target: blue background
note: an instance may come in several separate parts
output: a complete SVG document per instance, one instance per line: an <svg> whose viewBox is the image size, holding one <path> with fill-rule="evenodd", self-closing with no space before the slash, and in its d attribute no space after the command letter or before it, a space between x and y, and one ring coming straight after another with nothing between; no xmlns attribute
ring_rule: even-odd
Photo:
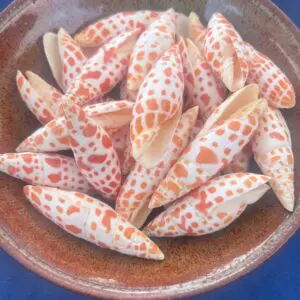
<svg viewBox="0 0 300 300"><path fill-rule="evenodd" d="M299 230L282 249L269 260L257 269L244 277L220 289L202 296L191 297L192 300L200 299L201 300L242 300L279 300L283 299L288 300L300 300L300 234ZM93 298L73 293L48 282L25 268L0 249L0 300L33 300L37 299L50 300L63 299L88 300ZM300 0L274 0L273 2L277 5L300 27ZM0 11L12 1L9 0L0 0Z"/></svg>

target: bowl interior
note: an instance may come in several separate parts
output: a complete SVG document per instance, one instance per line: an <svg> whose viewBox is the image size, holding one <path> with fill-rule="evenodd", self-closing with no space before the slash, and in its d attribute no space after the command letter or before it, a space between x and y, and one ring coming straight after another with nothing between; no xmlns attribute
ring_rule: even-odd
<svg viewBox="0 0 300 300"><path fill-rule="evenodd" d="M233 225L219 233L199 238L154 239L165 254L166 258L163 262L148 261L123 255L97 247L87 242L76 239L66 233L39 214L29 203L22 194L22 182L0 173L0 240L3 247L20 261L43 276L63 286L94 295L144 298L175 295L179 296L197 292L202 292L225 283L248 271L268 257L286 241L299 224L300 216L300 206L298 200L293 214L286 213L272 192L268 192L259 202L251 206ZM62 27L73 33L85 24L102 16L125 10L147 9L162 10L172 7L186 14L193 10L199 14L205 24L213 12L220 11L234 24L243 37L272 58L288 75L295 87L296 92L300 92L300 46L299 35L290 23L267 1L217 0L213 1L187 0L120 1L116 0L71 0L67 1L53 0L24 1L20 0L1 16L0 51L1 80L0 87L0 153L12 152L21 141L40 125L22 103L15 82L16 70L32 70L54 84L42 47L41 36L48 31L54 31ZM300 158L300 139L296 132L299 122L299 114L300 102L295 108L284 113L291 132L295 157L296 171ZM296 172L295 182L296 196L299 195L300 174Z"/></svg>

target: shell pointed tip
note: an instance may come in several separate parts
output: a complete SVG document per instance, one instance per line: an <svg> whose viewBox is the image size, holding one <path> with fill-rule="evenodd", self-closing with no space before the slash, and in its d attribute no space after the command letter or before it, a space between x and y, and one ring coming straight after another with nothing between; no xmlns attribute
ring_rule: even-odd
<svg viewBox="0 0 300 300"><path fill-rule="evenodd" d="M156 202L151 200L148 206L149 209L153 209L157 207L156 204Z"/></svg>
<svg viewBox="0 0 300 300"><path fill-rule="evenodd" d="M194 20L198 20L199 19L197 14L193 11L191 11L189 15L190 19Z"/></svg>
<svg viewBox="0 0 300 300"><path fill-rule="evenodd" d="M156 200L158 199L152 198L148 206L149 209L154 209L159 207L163 205L162 203L161 205L161 201Z"/></svg>
<svg viewBox="0 0 300 300"><path fill-rule="evenodd" d="M16 152L20 153L21 152L25 152L29 151L32 152L36 152L37 149L34 146L34 145L27 141L29 140L26 139L22 142L21 142L16 149Z"/></svg>
<svg viewBox="0 0 300 300"><path fill-rule="evenodd" d="M151 209L153 209L161 206L169 202L162 194L158 192L154 192L151 199L150 200L148 207Z"/></svg>
<svg viewBox="0 0 300 300"><path fill-rule="evenodd" d="M43 43L47 42L47 39L54 37L52 36L55 35L54 33L50 32L46 32L43 36Z"/></svg>
<svg viewBox="0 0 300 300"><path fill-rule="evenodd" d="M67 31L63 28L61 27L60 27L58 31L58 34L62 34L63 33Z"/></svg>
<svg viewBox="0 0 300 300"><path fill-rule="evenodd" d="M294 186L293 181L289 181L291 182L286 182L282 189L282 183L281 185L281 189L277 190L277 192L275 188L275 193L276 193L279 200L285 209L291 212L294 210L295 199L294 194ZM271 185L272 187L272 182Z"/></svg>
<svg viewBox="0 0 300 300"><path fill-rule="evenodd" d="M152 243L154 247L150 250L148 258L159 261L164 260L165 256L164 254L158 246L153 242Z"/></svg>
<svg viewBox="0 0 300 300"><path fill-rule="evenodd" d="M27 77L33 75L35 74L31 71L27 70L26 72L25 70L25 74Z"/></svg>
<svg viewBox="0 0 300 300"><path fill-rule="evenodd" d="M171 8L170 8L167 10L165 11L168 13L174 13L175 11L173 7Z"/></svg>
<svg viewBox="0 0 300 300"><path fill-rule="evenodd" d="M22 144L20 144L16 149L15 151L18 152L22 152Z"/></svg>
<svg viewBox="0 0 300 300"><path fill-rule="evenodd" d="M286 205L285 208L287 210L290 212L293 212L294 208L294 203L290 203Z"/></svg>
<svg viewBox="0 0 300 300"><path fill-rule="evenodd" d="M199 106L197 105L191 108L190 109L191 112L197 115L198 115L199 111Z"/></svg>
<svg viewBox="0 0 300 300"><path fill-rule="evenodd" d="M285 199L281 199L281 202L283 206L287 211L292 212L293 212L294 208L294 197L292 195L288 195L283 198Z"/></svg>
<svg viewBox="0 0 300 300"><path fill-rule="evenodd" d="M161 252L156 256L156 259L161 261L164 260L165 256L163 253L164 252L159 251Z"/></svg>

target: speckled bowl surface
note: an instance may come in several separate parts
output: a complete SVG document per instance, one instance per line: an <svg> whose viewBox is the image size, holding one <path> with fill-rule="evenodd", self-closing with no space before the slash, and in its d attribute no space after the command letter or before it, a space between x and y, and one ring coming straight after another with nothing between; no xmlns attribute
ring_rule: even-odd
<svg viewBox="0 0 300 300"><path fill-rule="evenodd" d="M300 174L297 170L300 163L300 138L296 131L300 126L300 101L295 108L284 113L291 131L296 163L296 176L295 182L297 203L293 214L286 213L272 192L268 192L259 202L253 205L232 225L222 232L199 238L155 239L167 258L161 262L148 261L123 255L97 247L89 243L70 236L39 214L24 197L22 193L22 182L0 173L0 242L2 247L24 265L44 277L64 287L94 296L108 298L146 298L177 297L201 293L221 286L252 270L278 250L297 229L300 223ZM36 72L49 81L53 82L43 51L41 39L43 33L62 27L73 33L85 24L107 15L124 10L148 9L163 10L170 7L187 14L193 9L199 14L203 22L207 22L213 12L220 11L234 24L243 37L272 58L288 75L295 87L296 93L300 95L300 34L298 30L279 9L266 0L213 0L209 1L199 0L137 0L133 1L117 0L17 0L0 15L0 153L12 152L23 139L39 126L35 119L22 103L15 84L15 76L17 68Z"/></svg>

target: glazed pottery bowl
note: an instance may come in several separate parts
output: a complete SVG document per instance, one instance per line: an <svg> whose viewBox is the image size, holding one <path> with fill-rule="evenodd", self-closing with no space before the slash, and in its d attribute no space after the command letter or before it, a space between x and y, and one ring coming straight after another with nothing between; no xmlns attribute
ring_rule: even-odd
<svg viewBox="0 0 300 300"><path fill-rule="evenodd" d="M272 192L268 192L260 201L248 208L241 218L225 230L215 234L199 238L154 239L167 257L162 262L148 261L123 255L97 247L89 243L70 236L39 214L24 197L22 191L22 182L0 173L0 241L3 248L20 262L38 274L64 287L94 296L109 298L152 298L190 295L205 292L221 286L252 270L268 258L286 242L299 226L300 220L300 175L297 171L300 161L300 138L296 131L300 126L300 102L295 108L284 113L291 132L295 157L296 171L295 181L296 199L295 211L290 214L283 209ZM0 15L0 79L0 153L12 152L23 139L39 126L37 122L22 102L16 87L15 78L17 68L22 71L31 70L53 82L43 51L41 38L44 33L62 27L73 33L85 24L118 11L144 9L164 10L171 7L186 14L193 10L197 12L205 24L214 11L220 11L234 24L243 37L272 58L288 75L294 85L297 94L300 94L300 34L298 30L283 13L268 1L216 0L212 1L198 0L141 0L137 1L99 0L17 0Z"/></svg>

